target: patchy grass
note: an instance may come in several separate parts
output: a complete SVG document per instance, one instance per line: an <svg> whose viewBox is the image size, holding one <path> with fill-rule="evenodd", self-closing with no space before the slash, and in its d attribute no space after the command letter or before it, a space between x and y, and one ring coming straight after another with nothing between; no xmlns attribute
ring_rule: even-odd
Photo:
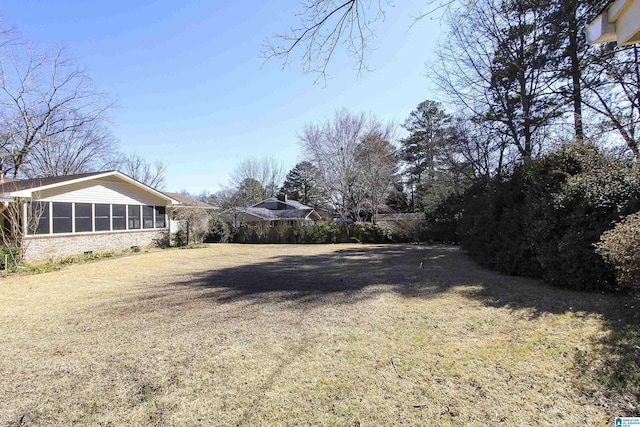
<svg viewBox="0 0 640 427"><path fill-rule="evenodd" d="M26 263L13 268L9 274L41 274L59 270L65 266L69 265L89 262L101 260L107 258L122 257L141 252L141 249L137 246L133 246L129 249L118 252L113 251L95 252L90 251L81 254L65 256L60 258L52 258L47 261L36 262L32 264ZM149 250L145 250L147 253Z"/></svg>
<svg viewBox="0 0 640 427"><path fill-rule="evenodd" d="M72 265L44 275L8 277L0 282L0 425L347 425L541 425L611 425L615 416L638 415L640 337L637 312L629 298L571 292L547 287L536 281L503 276L478 268L456 248L439 246L285 245L212 245L196 251L163 251Z"/></svg>

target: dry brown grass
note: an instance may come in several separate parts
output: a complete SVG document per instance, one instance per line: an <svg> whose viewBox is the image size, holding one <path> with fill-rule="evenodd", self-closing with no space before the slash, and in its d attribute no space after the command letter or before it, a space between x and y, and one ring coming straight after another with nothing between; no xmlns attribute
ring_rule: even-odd
<svg viewBox="0 0 640 427"><path fill-rule="evenodd" d="M613 382L611 370L629 369L629 362L615 348L621 344L637 347L638 321L634 308L619 309L628 301L619 297L570 292L549 288L535 281L502 276L476 267L458 250L451 247L331 245L286 246L270 245L214 245L204 249L163 251L73 266L43 275L11 277L0 281L0 425L342 425L349 426L446 425L608 425L616 415L638 415L637 380Z"/></svg>

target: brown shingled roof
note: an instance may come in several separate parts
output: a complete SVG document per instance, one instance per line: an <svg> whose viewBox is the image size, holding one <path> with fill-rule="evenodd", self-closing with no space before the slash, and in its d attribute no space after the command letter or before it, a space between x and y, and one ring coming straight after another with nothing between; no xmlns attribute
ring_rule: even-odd
<svg viewBox="0 0 640 427"><path fill-rule="evenodd" d="M163 192L168 196L186 206L197 207L205 209L217 209L211 205L201 201L187 196L179 193Z"/></svg>
<svg viewBox="0 0 640 427"><path fill-rule="evenodd" d="M105 171L101 172L92 172L88 173L71 175L52 177L25 179L17 179L5 178L0 184L0 192L3 193L41 187L61 183L78 179L106 173L111 171Z"/></svg>

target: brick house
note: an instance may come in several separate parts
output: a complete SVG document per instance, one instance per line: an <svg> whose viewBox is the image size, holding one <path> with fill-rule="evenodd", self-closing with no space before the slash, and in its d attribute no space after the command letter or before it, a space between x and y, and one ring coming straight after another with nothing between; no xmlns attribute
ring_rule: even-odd
<svg viewBox="0 0 640 427"><path fill-rule="evenodd" d="M254 226L289 226L311 224L322 219L322 218L315 209L311 207L294 200L289 200L286 194L280 194L277 198L273 197L264 200L249 207L238 207L226 210L221 213L223 220L235 227L243 225Z"/></svg>
<svg viewBox="0 0 640 427"><path fill-rule="evenodd" d="M0 177L0 219L5 237L19 233L22 239L23 254L24 260L33 261L91 252L121 250L135 246L145 247L167 239L170 222L170 208L181 203L169 196L149 187L118 171L108 171L56 177L21 180Z"/></svg>

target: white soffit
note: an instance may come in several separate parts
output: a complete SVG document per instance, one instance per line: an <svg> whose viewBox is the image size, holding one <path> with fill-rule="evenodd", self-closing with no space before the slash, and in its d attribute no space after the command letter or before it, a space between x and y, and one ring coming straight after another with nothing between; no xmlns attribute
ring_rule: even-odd
<svg viewBox="0 0 640 427"><path fill-rule="evenodd" d="M610 42L616 41L618 45L628 45L640 42L640 0L616 0L585 29L587 41L592 44Z"/></svg>

